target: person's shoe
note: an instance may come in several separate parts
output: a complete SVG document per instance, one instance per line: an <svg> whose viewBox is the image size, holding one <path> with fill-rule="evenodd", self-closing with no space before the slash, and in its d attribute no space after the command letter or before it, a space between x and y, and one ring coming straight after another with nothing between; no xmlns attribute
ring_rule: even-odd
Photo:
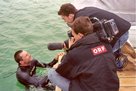
<svg viewBox="0 0 136 91"><path fill-rule="evenodd" d="M121 50L122 52L129 55L134 59L136 59L136 52L132 45L128 42L127 42L122 46Z"/></svg>
<svg viewBox="0 0 136 91"><path fill-rule="evenodd" d="M118 70L120 71L127 66L128 62L128 59L126 55L120 54L121 55L117 57L116 60L116 65Z"/></svg>

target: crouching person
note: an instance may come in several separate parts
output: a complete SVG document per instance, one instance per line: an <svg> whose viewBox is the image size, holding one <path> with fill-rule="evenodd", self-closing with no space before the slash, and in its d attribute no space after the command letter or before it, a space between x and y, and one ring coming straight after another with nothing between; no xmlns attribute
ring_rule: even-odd
<svg viewBox="0 0 136 91"><path fill-rule="evenodd" d="M79 17L77 18L76 18L72 25L72 32L73 38L70 39L69 43L71 46L68 51L66 55L64 56L60 65L55 69L50 69L48 73L48 77L52 83L56 84L59 87L64 91L119 91L119 80L116 72L117 72L114 55L112 51L112 48L109 43L101 42L95 32L93 32L93 26L89 18L87 17Z"/></svg>

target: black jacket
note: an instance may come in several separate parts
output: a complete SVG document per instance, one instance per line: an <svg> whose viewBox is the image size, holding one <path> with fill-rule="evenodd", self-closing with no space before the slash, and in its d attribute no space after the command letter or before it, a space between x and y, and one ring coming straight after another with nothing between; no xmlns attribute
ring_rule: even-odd
<svg viewBox="0 0 136 91"><path fill-rule="evenodd" d="M125 33L128 31L131 26L131 24L129 22L118 16L113 13L97 8L93 7L87 7L85 8L84 8L80 10L77 12L76 11L75 18L76 18L80 16L81 16L96 17L101 20L104 19L108 19L106 20L113 19L114 19L117 26L119 30L119 32L115 38L112 42L112 46L115 44L118 39L119 38Z"/></svg>
<svg viewBox="0 0 136 91"><path fill-rule="evenodd" d="M70 50L63 59L61 64L60 65L56 70L59 74L66 78L70 80L70 84L69 91L119 91L119 80L116 71L115 61L111 46L109 44L101 43L97 37L96 34L89 34L75 43L70 49Z"/></svg>
<svg viewBox="0 0 136 91"><path fill-rule="evenodd" d="M24 85L24 86L28 88L30 85L34 85L36 87L40 86L43 87L47 84L47 80L48 80L46 75L44 76L37 76L36 73L36 67L40 67L45 68L48 66L51 67L58 62L57 61L57 60L54 59L53 61L47 64L43 63L39 63L37 60L33 59L30 64L29 66L24 66L26 67L22 66L19 66L17 69L16 76L18 81Z"/></svg>

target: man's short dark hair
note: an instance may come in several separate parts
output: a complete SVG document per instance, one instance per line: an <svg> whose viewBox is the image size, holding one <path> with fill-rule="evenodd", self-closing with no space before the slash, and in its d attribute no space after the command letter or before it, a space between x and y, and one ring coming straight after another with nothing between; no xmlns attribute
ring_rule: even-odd
<svg viewBox="0 0 136 91"><path fill-rule="evenodd" d="M23 52L23 50L17 50L19 51L15 52L14 57L15 60L18 64L22 58L19 54Z"/></svg>
<svg viewBox="0 0 136 91"><path fill-rule="evenodd" d="M71 3L67 3L65 4L64 4L61 6L59 12L58 10L58 15L62 15L67 16L70 14L75 14L77 10L74 6L75 5L69 4Z"/></svg>
<svg viewBox="0 0 136 91"><path fill-rule="evenodd" d="M93 25L89 18L90 17L81 16L77 18L76 18L73 23L72 26L72 28L76 34L81 33L85 35L89 33L93 33Z"/></svg>

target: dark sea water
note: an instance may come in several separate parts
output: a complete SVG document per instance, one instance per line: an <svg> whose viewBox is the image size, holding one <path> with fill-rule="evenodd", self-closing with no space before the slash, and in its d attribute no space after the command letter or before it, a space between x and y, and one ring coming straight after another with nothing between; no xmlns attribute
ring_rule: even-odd
<svg viewBox="0 0 136 91"><path fill-rule="evenodd" d="M56 53L61 51L62 50L53 51L49 51L47 48L47 44L50 42L60 42L66 39L67 38L67 34L66 33L69 28L67 26L63 21L57 14L57 12L61 4L66 2L70 2L70 0L0 0L0 91L24 91L24 87L18 82L17 82L15 74L17 66L17 64L14 60L13 56L16 51L20 49L23 49L31 53L33 57L41 61L42 62L49 62L54 58ZM44 71L39 70L38 72L42 74Z"/></svg>

